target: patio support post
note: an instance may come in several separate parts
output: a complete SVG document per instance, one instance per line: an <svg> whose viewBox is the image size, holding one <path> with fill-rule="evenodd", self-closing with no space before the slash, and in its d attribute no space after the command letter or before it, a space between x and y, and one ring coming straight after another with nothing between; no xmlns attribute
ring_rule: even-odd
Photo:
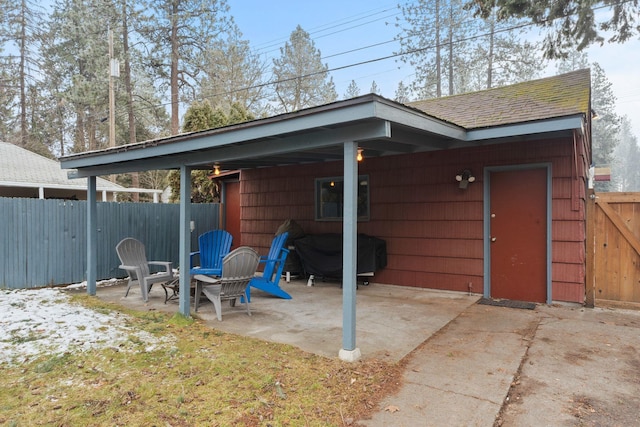
<svg viewBox="0 0 640 427"><path fill-rule="evenodd" d="M357 145L354 141L344 142L344 190L343 213L343 273L342 277L343 299L343 347L339 352L339 358L350 362L357 361L361 356L360 349L356 347L356 289L357 237L357 180L358 167L356 157Z"/></svg>
<svg viewBox="0 0 640 427"><path fill-rule="evenodd" d="M86 272L87 290L87 295L96 296L97 262L97 207L96 184L96 176L89 176L87 186L87 268Z"/></svg>
<svg viewBox="0 0 640 427"><path fill-rule="evenodd" d="M180 275L179 279L180 283L179 288L179 312L186 317L190 317L190 242L191 236L190 229L191 207L191 168L184 165L180 167L180 213L179 224L180 228L179 237L179 257Z"/></svg>

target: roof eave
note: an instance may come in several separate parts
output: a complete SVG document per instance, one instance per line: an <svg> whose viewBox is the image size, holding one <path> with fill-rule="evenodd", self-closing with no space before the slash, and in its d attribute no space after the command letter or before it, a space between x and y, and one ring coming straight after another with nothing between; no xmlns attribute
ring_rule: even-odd
<svg viewBox="0 0 640 427"><path fill-rule="evenodd" d="M494 127L478 129L471 129L466 132L466 141L473 142L516 137L524 135L532 135L573 130L578 130L584 134L584 114L577 114L569 116L552 118L528 122L518 123Z"/></svg>
<svg viewBox="0 0 640 427"><path fill-rule="evenodd" d="M417 130L457 140L465 140L465 129L429 116L422 112L376 95L367 96L279 116L277 120L269 118L227 127L116 147L108 149L65 156L60 158L61 169L86 169L86 173L71 173L70 177L90 176L95 173L102 174L110 165L128 163L153 162L149 159L158 159L156 166L166 161L167 168L175 168L165 160L172 157L189 165L189 160L184 153L193 153L204 150L219 150L223 153L232 151L231 156L255 154L267 155L279 151L293 151L308 148L291 142L300 140L304 136L305 145L316 147L335 145L348 140L358 141L376 138L390 138L390 122L397 123ZM248 144L252 147L249 151Z"/></svg>

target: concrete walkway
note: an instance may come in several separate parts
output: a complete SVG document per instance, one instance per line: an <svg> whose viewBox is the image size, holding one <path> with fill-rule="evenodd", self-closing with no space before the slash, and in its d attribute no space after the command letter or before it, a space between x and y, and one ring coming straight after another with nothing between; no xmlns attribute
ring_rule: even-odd
<svg viewBox="0 0 640 427"><path fill-rule="evenodd" d="M477 305L480 296L373 284L360 287L357 293L357 344L364 357L406 363L402 389L397 394L386 398L371 419L358 421L364 426L566 426L617 426L640 425L640 312L623 310L587 309L576 306L537 306L535 310L528 310ZM283 280L280 285L294 297L291 301L275 298L252 291L251 317L247 316L243 306L230 307L223 303L223 322L217 321L212 305L207 300L196 314L214 328L224 331L294 345L304 350L329 357L337 357L342 337L342 291L337 283L316 281L316 286L308 287L303 280L287 283ZM149 303L144 304L135 289L124 299L124 288L118 286L98 289L98 297L137 309L177 311L176 302L165 304L162 289L152 289Z"/></svg>
<svg viewBox="0 0 640 427"><path fill-rule="evenodd" d="M640 313L634 311L538 306L534 311L472 305L409 356L404 376L404 385L398 394L386 398L373 418L362 422L370 427L387 426L623 426L640 425Z"/></svg>

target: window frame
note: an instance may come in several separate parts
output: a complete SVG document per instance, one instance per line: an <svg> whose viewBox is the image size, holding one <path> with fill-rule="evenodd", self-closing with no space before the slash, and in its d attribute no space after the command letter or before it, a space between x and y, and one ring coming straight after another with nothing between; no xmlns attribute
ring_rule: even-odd
<svg viewBox="0 0 640 427"><path fill-rule="evenodd" d="M344 197L344 177L340 176L333 177L327 177L315 178L314 189L315 193L314 198L314 211L315 221L343 221ZM370 183L368 174L358 175L358 200L363 197L362 202L358 201L358 221L370 221ZM329 185L332 181L336 189L332 194L336 202L328 201L322 201L321 197L323 193L323 185ZM334 207L335 215L326 214L326 210L331 208L329 203L335 203ZM326 190L323 194L327 195Z"/></svg>

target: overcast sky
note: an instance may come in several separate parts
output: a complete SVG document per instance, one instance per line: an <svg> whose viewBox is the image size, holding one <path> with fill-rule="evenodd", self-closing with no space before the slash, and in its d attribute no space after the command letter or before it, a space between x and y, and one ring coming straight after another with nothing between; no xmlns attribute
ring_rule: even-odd
<svg viewBox="0 0 640 427"><path fill-rule="evenodd" d="M245 39L249 40L253 48L268 57L280 57L279 49L289 38L292 31L299 25L309 33L322 54L324 63L329 64L339 97L343 97L351 80L355 80L362 94L368 93L374 80L383 96L393 99L399 81L409 83L413 77L413 69L392 55L399 50L399 44L392 39L400 32L395 26L397 18L402 18L396 2L363 0L324 0L320 3L295 0L270 0L267 4L262 0L228 0L233 15ZM594 46L589 49L589 62L598 62L605 71L617 98L617 112L621 115L627 115L632 122L636 135L640 141L640 47L640 42L637 38L623 45ZM555 66L550 66L544 77L555 74Z"/></svg>

